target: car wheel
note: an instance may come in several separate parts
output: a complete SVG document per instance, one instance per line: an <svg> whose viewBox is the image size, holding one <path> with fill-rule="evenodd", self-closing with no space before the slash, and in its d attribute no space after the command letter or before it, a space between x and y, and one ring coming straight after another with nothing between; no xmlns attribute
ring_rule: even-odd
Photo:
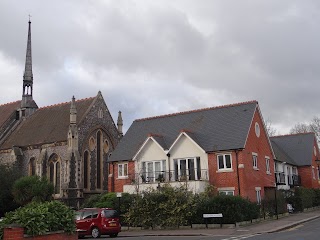
<svg viewBox="0 0 320 240"><path fill-rule="evenodd" d="M94 238L99 238L101 234L99 229L97 227L93 227L95 228L92 228L91 232L91 236Z"/></svg>
<svg viewBox="0 0 320 240"><path fill-rule="evenodd" d="M118 236L118 233L114 233L109 235L111 236L109 237L114 238Z"/></svg>

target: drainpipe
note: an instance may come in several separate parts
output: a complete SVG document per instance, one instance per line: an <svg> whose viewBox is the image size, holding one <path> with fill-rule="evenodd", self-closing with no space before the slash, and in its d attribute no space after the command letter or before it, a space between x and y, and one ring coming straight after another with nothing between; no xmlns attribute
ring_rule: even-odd
<svg viewBox="0 0 320 240"><path fill-rule="evenodd" d="M111 187L111 192L114 192L115 188L114 172L114 162L112 162L112 172Z"/></svg>
<svg viewBox="0 0 320 240"><path fill-rule="evenodd" d="M168 163L169 179L168 178L169 181L170 183L171 178L171 174L170 161L170 153L167 153Z"/></svg>
<svg viewBox="0 0 320 240"><path fill-rule="evenodd" d="M240 196L241 193L240 188L240 182L239 169L238 156L239 150L237 150L235 151L236 155L236 163L237 167L236 165L237 171L237 176L238 190L238 195Z"/></svg>

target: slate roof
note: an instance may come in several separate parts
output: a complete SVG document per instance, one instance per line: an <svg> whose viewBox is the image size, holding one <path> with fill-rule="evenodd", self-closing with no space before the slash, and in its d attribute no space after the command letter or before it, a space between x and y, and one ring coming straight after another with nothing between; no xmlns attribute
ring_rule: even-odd
<svg viewBox="0 0 320 240"><path fill-rule="evenodd" d="M298 166L307 166L312 164L312 157L315 137L314 133L301 133L297 134L279 136L275 136L270 138L272 145L274 151L277 159L278 160L292 164Z"/></svg>
<svg viewBox="0 0 320 240"><path fill-rule="evenodd" d="M256 100L248 102L203 109L166 115L135 120L126 133L111 156L110 161L132 160L133 156L137 153L139 149L150 134L155 135L162 136L161 141L158 143L162 146L166 146L167 151L182 131L186 132L194 141L207 152L216 151L238 149L244 148L255 110L258 104Z"/></svg>
<svg viewBox="0 0 320 240"><path fill-rule="evenodd" d="M66 141L69 126L70 118L70 102L69 102L59 104L41 108L37 110L29 117L20 124L20 125L8 138L0 147L0 149L8 149L14 146L25 146L57 142ZM91 105L95 98L94 97L76 101L77 115L77 121L79 122L85 114Z"/></svg>
<svg viewBox="0 0 320 240"><path fill-rule="evenodd" d="M0 106L0 130L2 126L12 114L15 114L16 110L20 108L21 104L21 101L17 101L9 103L1 105Z"/></svg>

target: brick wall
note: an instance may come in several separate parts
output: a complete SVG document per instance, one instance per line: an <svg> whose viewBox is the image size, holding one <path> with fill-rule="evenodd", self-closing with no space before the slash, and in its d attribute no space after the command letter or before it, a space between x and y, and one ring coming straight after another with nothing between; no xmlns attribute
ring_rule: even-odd
<svg viewBox="0 0 320 240"><path fill-rule="evenodd" d="M135 166L134 161L127 161L123 162L118 162L110 163L109 166L109 174L110 172L108 184L109 184L109 192L123 192L123 185L128 184L130 184L133 179L135 179L135 169L134 171ZM118 164L122 164L124 163L128 163L128 177L126 178L118 178Z"/></svg>
<svg viewBox="0 0 320 240"><path fill-rule="evenodd" d="M212 153L208 155L208 159L210 183L211 184L218 188L228 188L233 187L235 195L238 195L239 189L237 167L236 159L238 158L240 190L240 195L243 197L247 197L252 201L256 201L256 187L261 187L261 197L264 198L264 187L275 187L273 154L269 143L267 134L264 129L262 120L259 111L257 110L254 115L251 127L250 128L246 144L245 149L238 151L238 155L235 151L224 152L227 153L231 153L232 159L232 172L222 172L218 171L217 160L217 153ZM254 170L253 166L252 153L257 153L258 159L258 168ZM266 166L266 162L265 157L267 156L270 160L270 173L267 175ZM255 125L256 121L260 127L260 136L257 138L255 131Z"/></svg>
<svg viewBox="0 0 320 240"><path fill-rule="evenodd" d="M8 228L4 228L4 233L3 240L21 240L25 239L32 240L74 240L78 239L78 234L76 233L71 235L64 233L60 232L52 233L45 234L45 235L29 237L31 236L24 236L24 229L21 227L6 227Z"/></svg>

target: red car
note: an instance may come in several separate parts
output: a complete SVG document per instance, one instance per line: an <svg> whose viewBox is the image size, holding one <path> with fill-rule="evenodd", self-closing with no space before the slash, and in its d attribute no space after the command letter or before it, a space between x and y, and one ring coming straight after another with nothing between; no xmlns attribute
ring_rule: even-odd
<svg viewBox="0 0 320 240"><path fill-rule="evenodd" d="M117 211L113 209L109 208L85 208L76 212L76 224L78 235L79 237L83 237L86 235L90 235L94 238L98 238L102 235L110 235L110 237L117 237L118 233L121 231L121 227L119 219L119 215Z"/></svg>

